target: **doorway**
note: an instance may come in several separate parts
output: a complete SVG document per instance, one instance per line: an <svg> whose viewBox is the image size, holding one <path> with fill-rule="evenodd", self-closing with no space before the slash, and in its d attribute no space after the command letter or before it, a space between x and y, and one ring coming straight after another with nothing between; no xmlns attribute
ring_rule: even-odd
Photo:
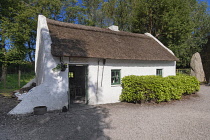
<svg viewBox="0 0 210 140"><path fill-rule="evenodd" d="M70 103L72 104L76 103L83 104L87 103L87 98L86 94L87 88L87 66L81 65L69 65L69 71L68 75L69 79L69 87L70 99Z"/></svg>

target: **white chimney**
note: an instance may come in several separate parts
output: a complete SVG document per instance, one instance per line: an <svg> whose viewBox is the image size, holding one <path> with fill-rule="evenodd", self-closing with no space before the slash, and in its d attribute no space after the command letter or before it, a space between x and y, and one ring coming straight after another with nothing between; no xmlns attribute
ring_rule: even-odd
<svg viewBox="0 0 210 140"><path fill-rule="evenodd" d="M114 31L119 31L118 26L113 25L107 28L111 30Z"/></svg>

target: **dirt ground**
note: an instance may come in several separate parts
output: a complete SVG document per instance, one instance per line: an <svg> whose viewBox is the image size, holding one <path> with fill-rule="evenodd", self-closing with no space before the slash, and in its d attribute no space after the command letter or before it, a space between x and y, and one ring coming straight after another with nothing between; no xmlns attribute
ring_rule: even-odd
<svg viewBox="0 0 210 140"><path fill-rule="evenodd" d="M129 139L136 140L134 139L155 140L194 140L201 139L205 140L210 139L210 86L201 86L201 90L197 93L190 96L185 96L182 100L176 101L166 102L158 104L152 103L141 104L121 103L93 106L79 105L71 106L70 111L66 112L56 111L47 113L43 115L35 115L31 114L18 116L8 116L7 114L14 106L18 104L17 100L13 98L5 98L0 95L0 140L75 140L125 140Z"/></svg>
<svg viewBox="0 0 210 140"><path fill-rule="evenodd" d="M7 119L8 117L7 113L16 106L19 102L16 98L12 98L4 97L4 96L0 94L0 121L1 123L6 121L6 117Z"/></svg>

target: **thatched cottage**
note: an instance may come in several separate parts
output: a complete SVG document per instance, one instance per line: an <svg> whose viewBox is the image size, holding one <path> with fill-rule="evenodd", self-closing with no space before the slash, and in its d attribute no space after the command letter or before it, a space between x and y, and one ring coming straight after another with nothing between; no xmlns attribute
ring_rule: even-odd
<svg viewBox="0 0 210 140"><path fill-rule="evenodd" d="M53 110L60 109L64 106L70 105L75 102L93 105L97 104L114 103L119 102L119 98L122 89L121 85L121 78L128 75L159 75L164 76L175 75L176 63L178 59L174 56L173 52L166 47L159 41L149 33L143 34L137 34L119 31L114 25L109 29L104 29L100 28L61 22L48 19L41 15L40 14L38 21L35 64L36 80L37 87L33 88L22 101L19 105L12 110L9 114L22 114L32 112L35 106L47 106L48 110Z"/></svg>

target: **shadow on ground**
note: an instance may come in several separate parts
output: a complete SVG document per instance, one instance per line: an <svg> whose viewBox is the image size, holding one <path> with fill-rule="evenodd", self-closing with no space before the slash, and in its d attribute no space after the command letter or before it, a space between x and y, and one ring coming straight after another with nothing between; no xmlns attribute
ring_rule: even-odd
<svg viewBox="0 0 210 140"><path fill-rule="evenodd" d="M27 140L31 139L36 140L66 140L105 140L110 138L104 134L103 130L109 128L109 124L104 121L109 115L108 110L102 107L95 107L83 105L81 106L76 105L71 107L69 112L65 112L56 111L52 112L42 115L38 115L16 116L9 116L5 114L6 110L2 111L3 106L1 104L0 109L1 113L0 118L0 139L19 140ZM0 97L0 101L5 100ZM9 104L7 104L7 109L9 108Z"/></svg>

